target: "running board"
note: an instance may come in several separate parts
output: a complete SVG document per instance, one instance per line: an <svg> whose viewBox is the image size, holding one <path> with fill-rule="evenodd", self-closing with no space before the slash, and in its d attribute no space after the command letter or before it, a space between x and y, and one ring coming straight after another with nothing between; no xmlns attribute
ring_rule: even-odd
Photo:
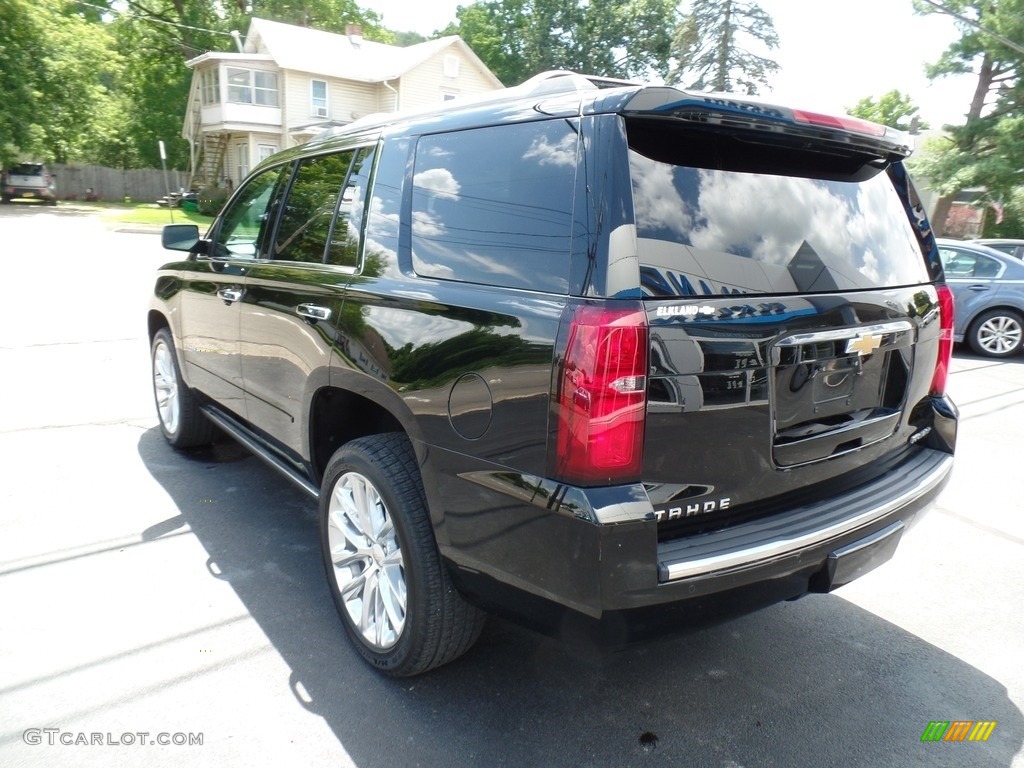
<svg viewBox="0 0 1024 768"><path fill-rule="evenodd" d="M283 460L270 452L232 418L211 407L207 406L201 409L204 415L230 436L249 450L256 456L281 473L301 490L305 492L315 500L319 499L319 489L315 486L303 475Z"/></svg>

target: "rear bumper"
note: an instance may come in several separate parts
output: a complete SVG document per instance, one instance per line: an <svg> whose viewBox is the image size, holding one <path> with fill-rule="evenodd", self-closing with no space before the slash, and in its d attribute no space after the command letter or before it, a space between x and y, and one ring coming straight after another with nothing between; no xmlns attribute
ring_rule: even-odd
<svg viewBox="0 0 1024 768"><path fill-rule="evenodd" d="M667 583L754 566L804 551L814 551L842 546L850 535L868 534L895 514L900 520L908 512L915 514L920 508L919 500L930 501L945 483L952 469L953 456L935 451L926 450L875 482L817 504L805 506L765 519L760 519L719 531L662 543L658 547L659 583Z"/></svg>
<svg viewBox="0 0 1024 768"><path fill-rule="evenodd" d="M519 553L500 573L493 562L466 562L464 552L447 552L458 588L481 606L551 634L563 634L567 625L591 628L597 636L617 642L680 625L694 626L737 615L812 592L827 592L867 572L891 556L901 535L934 501L950 477L954 459L949 452L924 447L913 458L868 483L824 501L713 532L659 543L653 509L638 520L645 496L642 486L596 489L535 489L532 500L543 498L548 517L544 536L508 542L504 550ZM571 518L558 504L573 498Z"/></svg>
<svg viewBox="0 0 1024 768"><path fill-rule="evenodd" d="M2 187L3 197L11 199L31 199L52 200L56 199L56 194L55 190L44 187L25 187L11 185Z"/></svg>

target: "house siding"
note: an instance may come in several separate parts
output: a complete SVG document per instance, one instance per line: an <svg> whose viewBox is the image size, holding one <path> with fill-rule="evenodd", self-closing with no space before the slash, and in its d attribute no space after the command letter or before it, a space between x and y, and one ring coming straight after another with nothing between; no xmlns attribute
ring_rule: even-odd
<svg viewBox="0 0 1024 768"><path fill-rule="evenodd" d="M436 106L443 102L443 93L447 91L459 96L475 95L495 90L493 84L478 67L474 61L457 46L453 45L440 52L405 74L402 78L401 89L401 106L403 110ZM445 73L445 56L455 56L459 61L458 77L448 77Z"/></svg>
<svg viewBox="0 0 1024 768"><path fill-rule="evenodd" d="M245 54L207 52L188 63L194 68L189 103L181 134L192 142L191 173L204 184L230 179L237 184L243 171L253 169L270 148L285 149L306 142L319 131L317 124L330 121L341 125L375 113L438 107L445 96L469 96L493 90L497 86L487 70L460 42L433 41L419 56L431 50L438 51L409 69L408 64L417 53L395 49L391 70L377 48L367 51L368 60L360 60L360 51L341 41L341 50L311 57L295 56L303 32L297 28L280 46L284 56L274 61L271 48L259 33L261 23L281 35L280 25L264 20L254 20L247 38ZM229 102L227 69L233 67L277 73L278 106ZM200 72L213 66L219 69L220 102L201 105ZM311 81L315 79L328 82L328 116L313 115L311 108ZM387 81L361 82L336 76L350 72L348 67L338 68L337 54L355 57L352 72L363 72L368 77L393 77ZM322 64L336 75L319 74L300 64L304 62ZM445 66L447 56L459 60L456 75ZM318 32L314 41L321 47L327 39ZM402 72L401 76L390 76L391 72Z"/></svg>
<svg viewBox="0 0 1024 768"><path fill-rule="evenodd" d="M352 115L362 116L379 110L379 99L375 86L334 79L325 76L293 71L287 71L284 75L286 99L286 130L301 126L306 126L320 121L333 120L348 122L357 119ZM311 83L314 79L328 82L328 118L312 116L311 103Z"/></svg>

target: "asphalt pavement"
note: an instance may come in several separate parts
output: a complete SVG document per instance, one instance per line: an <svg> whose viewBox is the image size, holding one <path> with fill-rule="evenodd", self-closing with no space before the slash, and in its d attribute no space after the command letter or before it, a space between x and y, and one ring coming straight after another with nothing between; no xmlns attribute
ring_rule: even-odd
<svg viewBox="0 0 1024 768"><path fill-rule="evenodd" d="M893 561L831 595L807 596L722 625L608 654L589 653L493 619L472 651L456 663L412 680L386 680L367 668L350 649L326 587L318 549L314 504L283 479L231 442L187 454L170 450L155 427L144 316L154 269L168 259L154 233L113 230L87 210L0 206L0 462L0 766L428 766L711 766L718 768L853 766L1024 766L1024 506L1019 455L1024 433L1024 356L999 363L958 350L949 387L962 412L955 476L930 514L904 536ZM928 742L921 737L931 721L996 722L985 742Z"/></svg>

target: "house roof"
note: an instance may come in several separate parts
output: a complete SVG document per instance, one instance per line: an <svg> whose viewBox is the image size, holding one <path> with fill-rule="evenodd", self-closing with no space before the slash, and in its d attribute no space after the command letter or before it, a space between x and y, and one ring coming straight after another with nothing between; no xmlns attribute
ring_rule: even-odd
<svg viewBox="0 0 1024 768"><path fill-rule="evenodd" d="M471 58L485 76L499 89L502 84L459 36L449 36L406 47L393 46L343 35L253 17L248 31L244 47L244 54L270 54L281 68L364 82L379 82L396 79L433 56L450 47L456 47Z"/></svg>

